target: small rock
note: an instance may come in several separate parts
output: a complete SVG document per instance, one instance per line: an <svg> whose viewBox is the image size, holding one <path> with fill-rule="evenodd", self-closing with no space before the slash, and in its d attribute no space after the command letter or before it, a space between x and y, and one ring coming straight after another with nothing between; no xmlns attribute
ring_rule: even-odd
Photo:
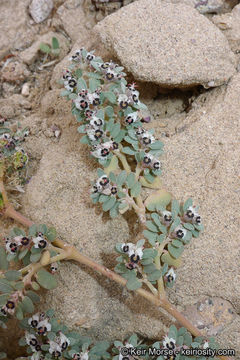
<svg viewBox="0 0 240 360"><path fill-rule="evenodd" d="M225 37L221 33L207 18L199 14L197 10L182 4L173 4L156 0L139 0L108 16L92 29L99 34L106 47L112 51L128 72L132 73L135 79L142 81L155 83L163 87L174 87L185 88L198 85L208 86L209 82L214 81L216 87L223 84L235 73L236 59L230 49Z"/></svg>
<svg viewBox="0 0 240 360"><path fill-rule="evenodd" d="M53 0L33 0L29 7L29 10L31 15L33 19L36 23L40 23L47 19L51 12L53 8Z"/></svg>
<svg viewBox="0 0 240 360"><path fill-rule="evenodd" d="M186 307L184 314L197 328L203 330L203 332L209 336L215 336L222 331L225 326L230 324L233 320L235 316L231 304L227 301L217 297L210 299L212 298L203 299L197 303L193 305Z"/></svg>
<svg viewBox="0 0 240 360"><path fill-rule="evenodd" d="M22 87L21 93L22 95L27 97L28 95L29 97L30 91L29 83L24 83Z"/></svg>
<svg viewBox="0 0 240 360"><path fill-rule="evenodd" d="M231 48L233 52L238 53L240 52L240 5L238 5L231 11L233 12L222 15L217 15L212 18L213 23L221 30L228 40Z"/></svg>

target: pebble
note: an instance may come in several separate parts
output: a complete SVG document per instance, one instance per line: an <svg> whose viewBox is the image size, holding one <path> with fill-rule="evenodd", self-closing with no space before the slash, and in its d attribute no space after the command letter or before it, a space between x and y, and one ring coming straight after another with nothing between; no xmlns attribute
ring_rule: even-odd
<svg viewBox="0 0 240 360"><path fill-rule="evenodd" d="M33 0L30 5L29 8L30 14L35 22L38 23L40 23L47 19L51 12L53 8L53 0Z"/></svg>
<svg viewBox="0 0 240 360"><path fill-rule="evenodd" d="M30 88L28 83L24 83L22 87L21 93L22 95L27 97L28 95L29 97L30 92Z"/></svg>

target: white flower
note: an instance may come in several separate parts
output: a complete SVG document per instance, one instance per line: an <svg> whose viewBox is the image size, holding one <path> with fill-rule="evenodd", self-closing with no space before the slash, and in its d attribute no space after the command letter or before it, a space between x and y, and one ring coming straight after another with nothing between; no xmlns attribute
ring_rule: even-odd
<svg viewBox="0 0 240 360"><path fill-rule="evenodd" d="M59 344L55 342L50 340L49 343L50 347L49 349L49 353L53 355L54 357L58 357L61 356L62 349L61 348Z"/></svg>
<svg viewBox="0 0 240 360"><path fill-rule="evenodd" d="M96 116L92 116L92 118L90 120L90 124L94 129L95 127L95 129L103 126L104 124L104 120L101 119Z"/></svg>
<svg viewBox="0 0 240 360"><path fill-rule="evenodd" d="M8 253L9 252L11 254L13 254L17 252L18 251L18 247L19 245L15 242L11 240L7 239L6 242L5 246Z"/></svg>
<svg viewBox="0 0 240 360"><path fill-rule="evenodd" d="M126 109L128 106L129 101L128 96L124 94L120 94L118 97L118 102L119 106L123 109Z"/></svg>
<svg viewBox="0 0 240 360"><path fill-rule="evenodd" d="M176 340L172 338L170 338L167 336L165 336L164 339L163 344L164 348L166 348L170 350L173 350L175 348Z"/></svg>
<svg viewBox="0 0 240 360"><path fill-rule="evenodd" d="M64 81L64 85L65 89L71 92L73 92L74 88L77 86L77 82L74 78L70 77L68 78Z"/></svg>
<svg viewBox="0 0 240 360"><path fill-rule="evenodd" d="M95 106L95 105L99 105L100 103L100 98L99 93L95 92L93 93L89 93L87 94L87 98L90 103L91 104Z"/></svg>
<svg viewBox="0 0 240 360"><path fill-rule="evenodd" d="M166 273L165 277L166 275L167 282L171 283L175 281L176 277L176 273L175 273L173 268L169 268L171 269Z"/></svg>
<svg viewBox="0 0 240 360"><path fill-rule="evenodd" d="M77 109L82 110L84 110L88 109L89 105L89 104L85 97L79 96L77 98L73 100L74 103Z"/></svg>
<svg viewBox="0 0 240 360"><path fill-rule="evenodd" d="M52 273L55 273L58 269L58 265L55 261L54 263L52 263L50 268Z"/></svg>
<svg viewBox="0 0 240 360"><path fill-rule="evenodd" d="M82 58L81 49L77 50L69 59L71 61L81 62L82 60Z"/></svg>
<svg viewBox="0 0 240 360"><path fill-rule="evenodd" d="M136 263L142 258L143 254L143 246L139 247L132 243L123 243L121 249L122 247L122 251L127 254L131 261L132 262Z"/></svg>
<svg viewBox="0 0 240 360"><path fill-rule="evenodd" d="M39 315L39 313L34 314L31 318L28 319L28 323L31 327L36 328L38 325L40 320Z"/></svg>
<svg viewBox="0 0 240 360"><path fill-rule="evenodd" d="M96 146L94 151L91 152L91 154L95 157L100 159L104 159L109 155L110 151L110 150L114 149L114 143L113 141L109 141L102 144L100 144Z"/></svg>
<svg viewBox="0 0 240 360"><path fill-rule="evenodd" d="M190 206L186 211L184 215L185 222L186 221L191 222L191 223L199 225L200 223L201 225L201 217L198 213L194 207Z"/></svg>
<svg viewBox="0 0 240 360"><path fill-rule="evenodd" d="M0 135L0 140L9 140L11 137L12 136L8 133L3 133L5 134Z"/></svg>
<svg viewBox="0 0 240 360"><path fill-rule="evenodd" d="M187 232L188 231L181 226L178 226L174 231L174 236L178 238L179 239L184 239L185 235L186 237Z"/></svg>
<svg viewBox="0 0 240 360"><path fill-rule="evenodd" d="M128 256L132 256L130 255L134 254L135 246L133 243L123 243L121 249L122 247L122 250L123 252L128 254Z"/></svg>
<svg viewBox="0 0 240 360"><path fill-rule="evenodd" d="M62 351L66 350L67 348L70 344L70 340L61 332L59 334L59 339L58 343L60 344Z"/></svg>
<svg viewBox="0 0 240 360"><path fill-rule="evenodd" d="M103 136L103 131L101 129L97 128L98 129L94 128L96 129L92 128L91 130L91 128L87 130L87 134L90 140L95 141L99 139Z"/></svg>
<svg viewBox="0 0 240 360"><path fill-rule="evenodd" d="M209 344L208 341L205 341L203 345L203 349L205 349L209 348Z"/></svg>
<svg viewBox="0 0 240 360"><path fill-rule="evenodd" d="M32 240L34 243L34 247L37 248L43 249L44 248L49 244L47 242L42 236L38 236L32 239Z"/></svg>
<svg viewBox="0 0 240 360"><path fill-rule="evenodd" d="M154 137L151 133L146 131L147 132L144 132L140 138L140 141L142 145L147 146L155 142L156 141Z"/></svg>
<svg viewBox="0 0 240 360"><path fill-rule="evenodd" d="M106 175L102 175L96 182L95 187L94 185L94 192L96 192L95 189L98 192L105 193L105 195L110 195L111 191L111 187L110 182L107 176ZM107 193L106 191L107 189Z"/></svg>
<svg viewBox="0 0 240 360"><path fill-rule="evenodd" d="M152 165L153 159L154 161L154 156L148 153L145 153L143 160L143 164L148 167L151 167Z"/></svg>
<svg viewBox="0 0 240 360"><path fill-rule="evenodd" d="M51 331L51 325L48 321L48 319L43 319L45 320L40 321L37 326L38 334L41 335L46 335L47 332Z"/></svg>
<svg viewBox="0 0 240 360"><path fill-rule="evenodd" d="M132 112L134 113L130 113L125 117L125 121L127 124L131 124L137 121L138 119L138 112Z"/></svg>
<svg viewBox="0 0 240 360"><path fill-rule="evenodd" d="M37 339L34 335L27 332L25 334L25 339L27 344L33 347L35 347L38 343Z"/></svg>
<svg viewBox="0 0 240 360"><path fill-rule="evenodd" d="M164 224L169 225L172 221L173 220L171 212L166 210L167 211L163 211L162 214L161 219Z"/></svg>

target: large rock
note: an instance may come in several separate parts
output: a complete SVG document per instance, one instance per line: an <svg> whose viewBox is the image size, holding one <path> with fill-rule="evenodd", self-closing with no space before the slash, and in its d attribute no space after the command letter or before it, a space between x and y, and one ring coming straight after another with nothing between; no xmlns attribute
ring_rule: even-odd
<svg viewBox="0 0 240 360"><path fill-rule="evenodd" d="M99 33L104 43L120 60L123 66L134 75L135 79L148 82L153 82L165 87L177 87L184 88L200 84L206 87L218 86L228 81L235 71L236 59L230 49L227 41L221 33L208 19L201 15L194 8L180 4L172 4L158 0L140 0L129 5L109 16L95 26L94 30Z"/></svg>
<svg viewBox="0 0 240 360"><path fill-rule="evenodd" d="M73 42L74 42L80 39L78 38L83 38L87 36L88 31L86 27L87 19L83 9L83 0L67 0L69 1L65 1L63 5L58 8L57 13L61 21L62 26ZM93 22L92 27L94 24ZM92 24L87 24L90 25Z"/></svg>
<svg viewBox="0 0 240 360"><path fill-rule="evenodd" d="M239 53L240 49L240 5L238 5L231 11L233 12L222 15L217 15L212 18L212 22L213 21L215 25L219 27L219 29L223 31L223 33L226 37L227 38L232 50L236 53Z"/></svg>
<svg viewBox="0 0 240 360"><path fill-rule="evenodd" d="M163 184L179 199L193 198L196 204L200 204L200 211L205 226L205 230L201 237L192 241L183 254L184 264L178 271L178 279L171 297L173 301L183 305L192 304L205 294L228 300L233 306L236 314L240 313L240 304L239 297L240 285L237 274L239 273L238 265L239 241L238 237L239 221L239 161L240 143L239 139L240 121L240 109L239 105L240 89L240 74L236 74L229 84L226 91L222 88L217 89L211 94L204 107L200 107L191 111L176 133L164 140L165 146L165 153L163 157L164 172L163 177ZM225 328L218 338L223 347L240 349L240 339L236 336L240 323L240 317L237 315L233 323ZM162 132L155 121L154 126L158 135Z"/></svg>
<svg viewBox="0 0 240 360"><path fill-rule="evenodd" d="M30 44L32 40L32 31L28 28L27 23L28 21L27 6L29 2L28 0L21 0L23 1L13 0L10 1L6 0L1 0L0 5L0 21L1 25L0 42L0 58L8 53L12 47L18 49L27 44L28 43Z"/></svg>

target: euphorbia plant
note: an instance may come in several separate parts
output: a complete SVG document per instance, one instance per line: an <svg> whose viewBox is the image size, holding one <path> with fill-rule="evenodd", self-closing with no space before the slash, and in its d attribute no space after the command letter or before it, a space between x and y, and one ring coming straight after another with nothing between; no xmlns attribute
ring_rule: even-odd
<svg viewBox="0 0 240 360"><path fill-rule="evenodd" d="M162 343L158 342L151 346L163 350L171 350L173 354L154 354L156 359L186 359L185 355L181 354L181 350L195 348L200 349L215 348L214 338L208 339L168 302L166 289L173 286L176 279L176 270L181 264L181 256L185 246L197 237L203 228L197 206L193 205L192 199L187 199L184 203L180 203L167 191L163 189L159 177L161 173L161 165L159 157L162 153L163 143L155 138L153 130L148 130L143 126L151 121L146 106L140 102L136 84L127 84L122 67L112 62L106 62L92 53L80 48L71 58L71 64L64 74L62 79L65 89L61 94L72 101L72 112L79 123L78 131L83 134L81 142L90 146L90 156L96 159L101 167L97 171L97 180L92 184L91 195L93 202L102 204L103 211L107 211L112 218L131 210L137 213L139 224L139 233L134 244L127 240L121 244L115 244L118 255L115 271L110 270L84 255L74 247L57 238L55 229L44 225L36 225L16 211L8 200L4 185L4 180L12 154L8 154L5 149L9 139L5 139L3 134L0 187L2 196L2 214L12 218L29 228L27 232L15 227L5 240L5 247L0 248L0 262L2 271L0 277L0 289L1 323L5 323L9 316L16 315L27 332L20 343L29 345L29 353L33 353L32 359L50 358L99 359L134 359L136 355L123 354L122 347L148 349L150 345L139 342L135 335L124 344L117 341L113 346L107 341L92 346L90 341L70 332L66 326L58 325L52 317L52 312L38 313L26 320L25 314L34 312L34 302L40 301L37 292L41 286L47 290L58 286L54 275L61 260L73 260L86 265L142 296L154 304L163 308L177 319L182 326L179 330L173 325ZM20 263L20 270L8 270L9 263ZM140 358L149 358L149 353L141 353ZM144 190L150 190L150 195ZM206 358L202 353L202 360Z"/></svg>

